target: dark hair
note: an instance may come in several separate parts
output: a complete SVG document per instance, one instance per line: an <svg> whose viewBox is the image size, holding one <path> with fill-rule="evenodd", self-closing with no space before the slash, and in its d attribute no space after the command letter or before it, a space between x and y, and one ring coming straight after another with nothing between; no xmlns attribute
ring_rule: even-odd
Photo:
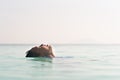
<svg viewBox="0 0 120 80"><path fill-rule="evenodd" d="M26 57L38 57L39 56L38 53L33 52L29 50L29 51L26 52L27 56L26 54Z"/></svg>
<svg viewBox="0 0 120 80"><path fill-rule="evenodd" d="M39 53L33 49L37 48L35 47L26 52L26 57L39 57Z"/></svg>

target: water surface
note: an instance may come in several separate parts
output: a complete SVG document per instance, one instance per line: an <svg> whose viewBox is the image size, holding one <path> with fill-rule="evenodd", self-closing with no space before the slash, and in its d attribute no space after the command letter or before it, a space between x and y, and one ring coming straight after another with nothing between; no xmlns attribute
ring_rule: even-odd
<svg viewBox="0 0 120 80"><path fill-rule="evenodd" d="M60 44L60 45L55 44L53 45L54 51L56 55L56 58L51 59L47 58L25 58L25 52L32 47L36 45L25 45L21 44L15 45L16 44L2 45L4 44L0 45L0 79L3 80L49 80L47 79L52 80L120 80L120 45L87 45L79 44L75 45L71 44L64 45Z"/></svg>

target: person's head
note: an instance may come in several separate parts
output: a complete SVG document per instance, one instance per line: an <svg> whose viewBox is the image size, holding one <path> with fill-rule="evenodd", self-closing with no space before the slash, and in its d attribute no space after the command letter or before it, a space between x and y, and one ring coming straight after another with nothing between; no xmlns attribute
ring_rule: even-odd
<svg viewBox="0 0 120 80"><path fill-rule="evenodd" d="M55 57L53 53L52 48L50 45L46 45L42 44L38 47L34 47L32 48L28 51L27 52L26 57L47 57L51 58Z"/></svg>

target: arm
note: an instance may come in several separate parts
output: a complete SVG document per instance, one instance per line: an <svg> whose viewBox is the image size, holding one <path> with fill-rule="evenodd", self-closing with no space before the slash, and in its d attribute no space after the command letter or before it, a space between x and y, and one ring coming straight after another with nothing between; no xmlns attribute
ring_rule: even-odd
<svg viewBox="0 0 120 80"><path fill-rule="evenodd" d="M53 53L52 47L53 46L49 45L49 52L51 57L55 57L55 55Z"/></svg>

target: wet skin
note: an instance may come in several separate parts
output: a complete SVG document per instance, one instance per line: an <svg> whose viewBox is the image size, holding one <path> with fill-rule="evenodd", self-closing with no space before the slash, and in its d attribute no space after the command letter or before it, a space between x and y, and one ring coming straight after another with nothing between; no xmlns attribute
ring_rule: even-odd
<svg viewBox="0 0 120 80"><path fill-rule="evenodd" d="M29 50L33 52L33 55L35 52L38 56L35 57L45 57L54 58L55 56L53 53L51 45L49 45L41 44L38 48L37 46L32 48L33 49Z"/></svg>

